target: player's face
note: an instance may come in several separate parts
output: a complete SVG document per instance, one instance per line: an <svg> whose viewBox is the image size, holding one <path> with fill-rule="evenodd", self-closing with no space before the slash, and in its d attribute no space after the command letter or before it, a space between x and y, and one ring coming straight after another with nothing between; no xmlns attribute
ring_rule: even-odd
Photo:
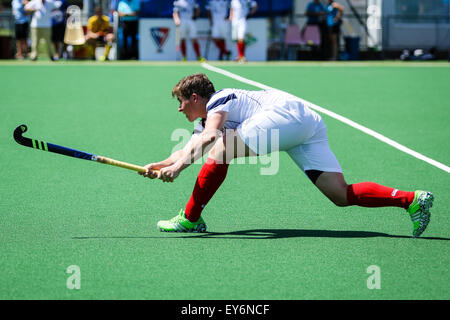
<svg viewBox="0 0 450 320"><path fill-rule="evenodd" d="M187 119L191 122L198 118L194 102L194 98L192 97L188 99L182 97L178 97L179 105L178 110L179 112L183 112L185 114Z"/></svg>

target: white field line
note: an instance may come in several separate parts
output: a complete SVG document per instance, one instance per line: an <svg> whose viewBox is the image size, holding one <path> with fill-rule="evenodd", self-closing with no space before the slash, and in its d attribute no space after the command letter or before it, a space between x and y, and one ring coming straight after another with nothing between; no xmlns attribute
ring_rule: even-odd
<svg viewBox="0 0 450 320"><path fill-rule="evenodd" d="M306 103L307 103L310 108L327 115L350 126L371 136L391 146L416 158L426 162L450 174L450 167L423 155L385 136L373 130L363 126L347 118L305 100L297 97L297 98ZM202 67L214 72L218 73L236 80L253 86L265 90L279 90L263 84L240 76L225 70L213 66L207 63L202 63Z"/></svg>

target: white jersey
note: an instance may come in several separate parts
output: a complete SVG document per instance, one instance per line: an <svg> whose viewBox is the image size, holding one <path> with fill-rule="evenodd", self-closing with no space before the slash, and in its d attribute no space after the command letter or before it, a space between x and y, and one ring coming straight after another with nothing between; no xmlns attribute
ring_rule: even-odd
<svg viewBox="0 0 450 320"><path fill-rule="evenodd" d="M223 129L234 129L245 144L254 153L261 156L277 151L286 151L298 166L303 170L317 170L325 172L342 172L340 165L334 154L329 147L326 126L320 115L308 107L308 103L287 93L277 90L253 91L234 89L223 89L213 94L206 105L207 111L207 117L217 112L221 111L229 113ZM206 119L202 119L195 127L193 137L198 136L204 129Z"/></svg>
<svg viewBox="0 0 450 320"><path fill-rule="evenodd" d="M317 115L317 119L321 118L317 114L306 106L296 97L284 92L275 90L252 91L237 89L225 89L217 91L213 94L206 105L207 111L207 116L211 115L216 112L223 111L228 113L227 119L224 126L225 129L237 129L244 121L261 112L269 110L276 109L287 112L294 113L297 118L309 117ZM194 133L199 133L203 131L205 120L202 120L195 126ZM298 107L293 111L288 103L296 100Z"/></svg>
<svg viewBox="0 0 450 320"><path fill-rule="evenodd" d="M217 21L222 21L226 19L228 15L229 9L229 1L227 0L210 0L206 6L206 10L209 10L211 13L211 15L213 23Z"/></svg>
<svg viewBox="0 0 450 320"><path fill-rule="evenodd" d="M52 24L52 16L51 14L52 10L56 9L60 7L62 3L59 1L48 0L44 3L40 0L31 0L26 6L25 4L25 9L31 9L35 10L32 15L30 27L35 28L50 28Z"/></svg>
<svg viewBox="0 0 450 320"><path fill-rule="evenodd" d="M257 5L256 1L250 0L231 0L231 7L233 10L233 14L232 18L233 20L237 20L246 19L252 8L253 8Z"/></svg>
<svg viewBox="0 0 450 320"><path fill-rule="evenodd" d="M198 3L194 0L178 0L173 2L173 12L177 12L179 16L180 20L192 20L194 16L195 10L195 9L199 7Z"/></svg>

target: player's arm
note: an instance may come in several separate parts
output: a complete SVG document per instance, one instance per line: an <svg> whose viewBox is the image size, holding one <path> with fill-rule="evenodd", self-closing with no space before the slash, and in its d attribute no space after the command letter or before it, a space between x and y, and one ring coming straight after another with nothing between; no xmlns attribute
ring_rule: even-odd
<svg viewBox="0 0 450 320"><path fill-rule="evenodd" d="M88 21L86 35L86 39L97 39L99 35L99 34L92 31L93 23L93 17L89 18Z"/></svg>
<svg viewBox="0 0 450 320"><path fill-rule="evenodd" d="M36 7L34 2L29 2L29 3L25 5L24 10L29 14L31 14L38 10Z"/></svg>
<svg viewBox="0 0 450 320"><path fill-rule="evenodd" d="M221 135L221 131L227 118L228 113L220 111L208 116L207 120L205 124L205 128L198 136L191 140L191 143L186 146L183 150L183 155L174 165L176 170L180 171L180 172L189 166L206 153L207 153Z"/></svg>
<svg viewBox="0 0 450 320"><path fill-rule="evenodd" d="M172 17L173 15L173 19L176 26L179 26L181 24L179 16L178 11L174 11Z"/></svg>
<svg viewBox="0 0 450 320"><path fill-rule="evenodd" d="M147 164L148 165L144 166L148 171L145 173L138 172L138 174L142 175L151 179L158 178L157 174L153 173L152 170L159 170L163 168L171 166L178 160L182 157L184 153L184 149L180 149L180 150L174 152L166 159L159 162Z"/></svg>
<svg viewBox="0 0 450 320"><path fill-rule="evenodd" d="M255 14L258 9L258 4L255 2L254 1L252 8L250 12L247 16L247 19Z"/></svg>
<svg viewBox="0 0 450 320"><path fill-rule="evenodd" d="M229 20L231 21L233 18L233 9L234 8L230 7L229 12Z"/></svg>
<svg viewBox="0 0 450 320"><path fill-rule="evenodd" d="M344 11L344 7L338 3L333 1L332 6L338 10L338 12L335 18L335 21L339 21L342 17Z"/></svg>
<svg viewBox="0 0 450 320"><path fill-rule="evenodd" d="M171 182L185 169L210 150L210 149L221 135L221 131L227 118L228 113L220 111L208 116L203 132L189 141L191 142L183 149L183 155L172 165L161 169L158 174L158 178L166 182Z"/></svg>

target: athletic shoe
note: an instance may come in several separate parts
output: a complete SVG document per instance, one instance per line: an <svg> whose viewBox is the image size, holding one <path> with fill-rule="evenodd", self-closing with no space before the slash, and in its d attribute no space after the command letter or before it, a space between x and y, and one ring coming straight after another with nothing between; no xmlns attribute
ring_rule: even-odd
<svg viewBox="0 0 450 320"><path fill-rule="evenodd" d="M165 220L157 222L157 228L162 232L206 232L207 227L205 222L201 217L195 222L191 222L185 217L185 213L183 209L181 209L178 215L173 218L169 220Z"/></svg>
<svg viewBox="0 0 450 320"><path fill-rule="evenodd" d="M186 57L182 57L182 61L184 62L188 60L187 59Z"/></svg>
<svg viewBox="0 0 450 320"><path fill-rule="evenodd" d="M434 197L432 193L427 191L417 190L413 201L410 205L407 211L410 215L411 219L413 223L413 237L419 237L425 230L430 221L431 214L429 210L433 204Z"/></svg>
<svg viewBox="0 0 450 320"><path fill-rule="evenodd" d="M200 62L207 62L207 60L203 57L200 56L200 58L199 56L197 60Z"/></svg>

